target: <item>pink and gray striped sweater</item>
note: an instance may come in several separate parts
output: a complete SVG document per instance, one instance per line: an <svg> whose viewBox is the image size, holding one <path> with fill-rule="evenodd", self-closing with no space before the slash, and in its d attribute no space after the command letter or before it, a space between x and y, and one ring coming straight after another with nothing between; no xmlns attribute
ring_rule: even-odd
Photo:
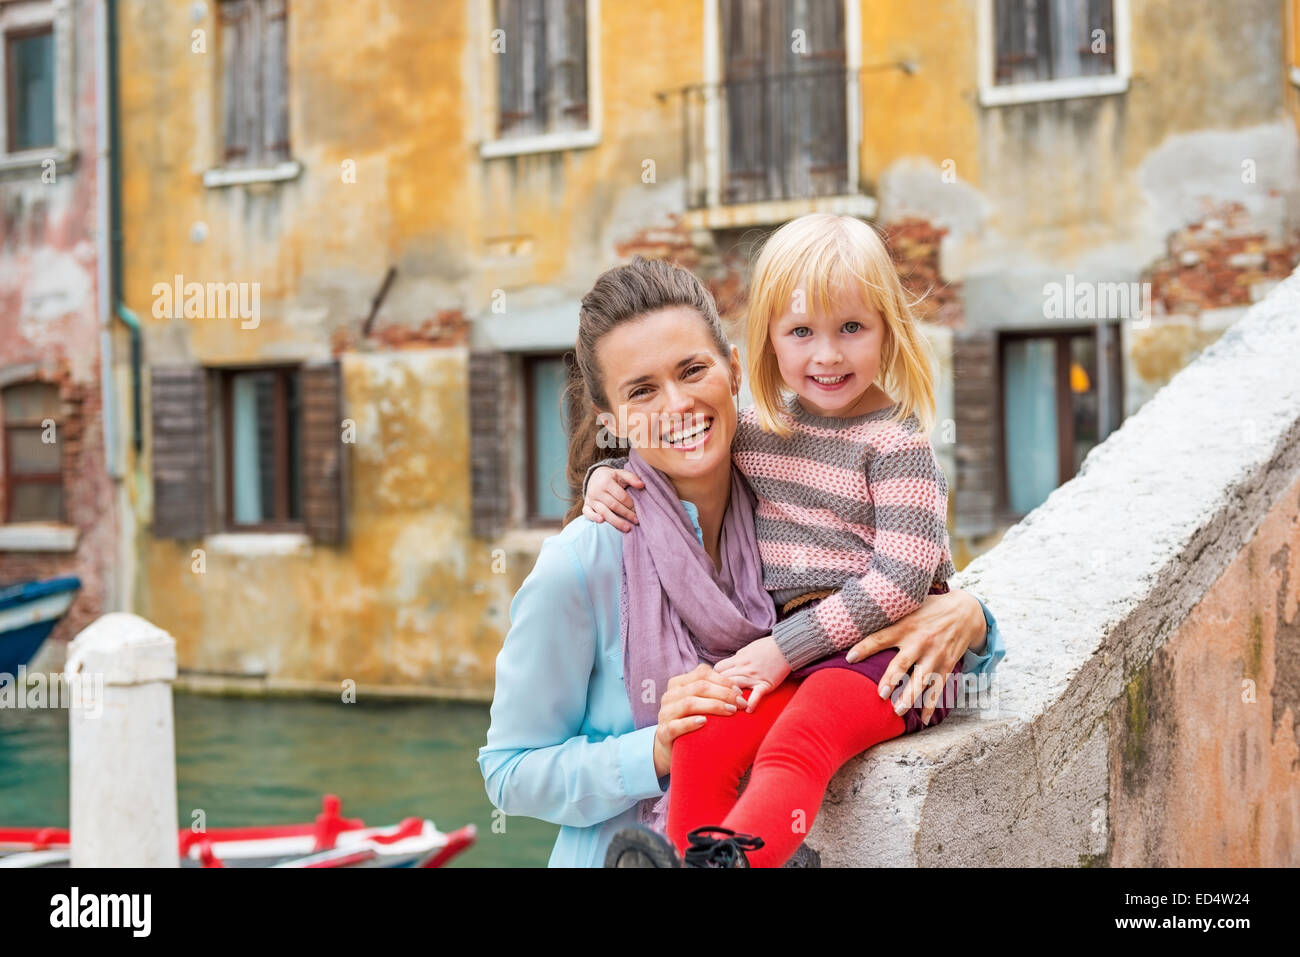
<svg viewBox="0 0 1300 957"><path fill-rule="evenodd" d="M933 584L941 584L954 574L946 528L947 482L934 453L915 416L892 422L893 406L848 419L811 415L792 394L785 407L792 433L788 439L761 430L753 407L742 410L732 448L733 461L757 496L756 531L765 584L778 609L793 598L816 590L839 589L816 605L798 609L775 626L772 634L792 670L840 652L918 608ZM625 466L627 459L607 459L597 465Z"/></svg>

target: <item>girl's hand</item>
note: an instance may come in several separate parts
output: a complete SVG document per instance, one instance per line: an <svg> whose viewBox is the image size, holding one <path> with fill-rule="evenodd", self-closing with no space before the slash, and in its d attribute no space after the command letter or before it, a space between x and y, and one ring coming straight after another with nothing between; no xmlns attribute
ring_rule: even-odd
<svg viewBox="0 0 1300 957"><path fill-rule="evenodd" d="M768 635L752 642L730 657L719 661L715 667L722 677L735 679L740 686L752 688L746 710L753 713L764 695L780 686L791 671L789 665L772 636Z"/></svg>
<svg viewBox="0 0 1300 957"><path fill-rule="evenodd" d="M732 680L720 675L706 663L700 663L694 670L669 678L667 690L662 694L653 751L656 774L661 777L670 772L673 741L681 735L696 730L704 724L708 714L731 715L746 702Z"/></svg>
<svg viewBox="0 0 1300 957"><path fill-rule="evenodd" d="M608 518L611 524L622 532L630 532L631 522L639 524L632 498L624 489L628 484L644 489L644 483L635 473L625 469L614 469L608 466L600 466L593 473L587 484L587 493L584 499L582 514L594 522L600 522Z"/></svg>
<svg viewBox="0 0 1300 957"><path fill-rule="evenodd" d="M883 649L896 647L900 650L880 679L879 692L882 698L889 698L894 685L904 684L894 701L896 713L902 715L919 699L923 700L922 722L927 725L939 700L939 695L954 667L968 648L980 648L985 640L987 625L979 601L966 592L955 590L944 594L927 596L919 608L899 621L874 633L850 649L849 661L861 660Z"/></svg>

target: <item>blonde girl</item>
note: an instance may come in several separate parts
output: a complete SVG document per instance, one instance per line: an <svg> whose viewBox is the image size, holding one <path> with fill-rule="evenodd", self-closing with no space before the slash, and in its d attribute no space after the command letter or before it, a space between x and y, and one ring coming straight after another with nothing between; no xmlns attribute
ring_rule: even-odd
<svg viewBox="0 0 1300 957"><path fill-rule="evenodd" d="M846 761L875 743L922 728L922 713L933 707L932 724L943 720L952 704L955 678L936 671L937 662L897 661L897 647L851 661L853 646L918 609L928 594L945 592L953 568L946 529L947 482L927 438L935 416L933 357L883 242L872 225L849 216L814 214L791 221L772 235L755 261L745 337L753 406L742 412L732 447L733 461L757 496L756 531L765 585L779 610L773 631L716 664L716 672L751 690L746 709L679 738L675 743L667 835L678 852L725 840L750 866L779 866L792 856L814 820L830 777ZM633 503L623 486L641 487L639 478L625 469L595 469L583 513L594 521L636 518ZM985 608L990 630L983 653L968 652L967 671L992 671L997 632ZM680 443L687 450L707 423L695 423L684 409ZM645 831L619 833L610 854L656 837ZM906 699L890 703L890 691L920 665ZM738 780L752 764L749 786L737 801Z"/></svg>

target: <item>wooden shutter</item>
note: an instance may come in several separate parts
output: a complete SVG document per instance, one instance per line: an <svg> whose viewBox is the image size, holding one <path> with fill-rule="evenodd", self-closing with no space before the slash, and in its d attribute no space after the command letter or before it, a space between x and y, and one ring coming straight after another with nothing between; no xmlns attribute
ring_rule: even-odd
<svg viewBox="0 0 1300 957"><path fill-rule="evenodd" d="M1114 27L1113 0L1088 0L1085 21L1083 25L1083 36L1080 41L1080 57L1083 75L1110 74L1116 71L1115 48L1117 43ZM1102 30L1105 36L1105 51L1099 54L1092 51L1092 32L1097 29Z"/></svg>
<svg viewBox="0 0 1300 957"><path fill-rule="evenodd" d="M726 165L721 186L721 200L725 203L749 202L766 198L769 154L771 146L768 92L764 74L768 72L766 42L769 36L768 21L774 11L762 0L721 0L721 21L724 67L724 83L727 123L723 131ZM778 62L784 64L784 56Z"/></svg>
<svg viewBox="0 0 1300 957"><path fill-rule="evenodd" d="M224 158L228 161L243 163L254 161L257 152L256 63L253 42L253 17L252 0L221 0L220 9L221 50L223 77L223 103Z"/></svg>
<svg viewBox="0 0 1300 957"><path fill-rule="evenodd" d="M495 29L501 30L504 36L504 52L496 53L497 63L497 136L505 133L516 122L520 108L520 79L517 68L521 38L518 31L519 12L518 3L511 0L495 0Z"/></svg>
<svg viewBox="0 0 1300 957"><path fill-rule="evenodd" d="M286 0L264 0L263 21L261 25L262 53L260 58L261 74L261 117L263 156L270 162L289 158L286 44Z"/></svg>
<svg viewBox="0 0 1300 957"><path fill-rule="evenodd" d="M342 544L346 539L348 453L343 442L343 411L341 365L337 359L326 362L303 365L300 374L302 411L301 430L302 441L303 517L307 533L314 541L324 544Z"/></svg>
<svg viewBox="0 0 1300 957"><path fill-rule="evenodd" d="M508 421L510 366L508 354L499 352L471 352L469 359L468 407L469 411L471 481L471 523L473 536L490 539L504 531L510 515L510 477L508 443L505 438L503 424Z"/></svg>
<svg viewBox="0 0 1300 957"><path fill-rule="evenodd" d="M548 119L548 129L569 129L586 127L588 118L587 97L587 43L586 0L547 0L546 21L547 39L549 90L553 113Z"/></svg>
<svg viewBox="0 0 1300 957"><path fill-rule="evenodd" d="M997 334L991 331L963 331L955 334L953 349L954 387L954 409L956 432L955 533L964 536L990 534L994 529L998 475L1000 425L999 420Z"/></svg>
<svg viewBox="0 0 1300 957"><path fill-rule="evenodd" d="M498 55L498 134L542 132L546 122L547 82L546 22L542 0L496 0L496 25L505 32L505 53Z"/></svg>
<svg viewBox="0 0 1300 957"><path fill-rule="evenodd" d="M1050 0L995 0L996 63L994 83L999 84L1017 83L1048 79L1048 50L1046 45L1050 32Z"/></svg>
<svg viewBox="0 0 1300 957"><path fill-rule="evenodd" d="M152 462L154 497L153 535L158 538L192 539L207 533L211 492L211 470L207 373L201 366L155 366L150 369L152 440Z"/></svg>
<svg viewBox="0 0 1300 957"><path fill-rule="evenodd" d="M786 149L784 181L788 195L797 197L837 195L852 191L847 182L847 108L845 28L843 3L812 3L802 0L794 9L794 18L785 29L786 47L789 51L791 31L799 26L807 31L807 55L792 55L796 73L813 74L791 78L792 88L784 99L786 114L782 124L790 140Z"/></svg>

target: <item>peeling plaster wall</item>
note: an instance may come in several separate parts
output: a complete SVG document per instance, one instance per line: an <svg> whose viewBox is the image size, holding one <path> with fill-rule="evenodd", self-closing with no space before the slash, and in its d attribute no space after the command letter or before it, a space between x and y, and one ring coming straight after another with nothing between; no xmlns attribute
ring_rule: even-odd
<svg viewBox="0 0 1300 957"><path fill-rule="evenodd" d="M214 2L164 4L126 0L121 8L124 226L128 238L124 299L145 320L149 361L246 361L327 357L335 330L355 328L363 321L390 265L399 270L381 317L388 324L411 325L464 304L470 269L465 231L476 218L464 154L469 95L460 59L469 45L464 9L458 4L404 0L327 3L319 13L291 8L287 21L291 155L303 168L296 180L247 186L205 187L202 173L220 166L220 49ZM180 275L187 281L258 283L262 319L257 329L241 329L238 322L166 320L153 317L154 285ZM191 52L193 30L205 31L206 52ZM355 182L345 182L344 163L355 164Z"/></svg>
<svg viewBox="0 0 1300 957"><path fill-rule="evenodd" d="M1300 179L1295 125L1283 107L1285 56L1279 42L1281 10L1273 0L1249 0L1240 4L1133 0L1133 80L1125 94L991 107L980 106L977 94L975 0L927 0L894 8L864 25L864 59L881 63L910 57L920 69L913 77L894 70L867 75L864 85L863 179L876 187L882 221L913 215L947 228L941 272L946 280L963 283L966 322L972 327L1048 326L1042 314L1043 286L1072 272L1079 281L1139 281L1143 269L1163 255L1169 234L1206 216L1206 204L1243 203L1251 222L1275 242L1293 241L1300 224ZM1242 162L1254 160L1254 182L1242 182ZM949 31L926 30L934 21L947 23Z"/></svg>
<svg viewBox="0 0 1300 957"><path fill-rule="evenodd" d="M498 561L491 543L469 544L469 480L464 349L344 355L345 402L355 413L357 441L349 450L352 475L351 536L345 549L308 545L282 552L256 553L230 536L208 536L204 574L193 573L189 543L150 540L144 558L150 573L139 595L141 614L176 636L180 667L196 671L264 676L273 681L299 681L338 685L345 679L371 685L416 686L447 691L491 693L493 660L506 624L501 614L530 566L509 555Z"/></svg>
<svg viewBox="0 0 1300 957"><path fill-rule="evenodd" d="M1295 866L1300 860L1300 482L1296 482L1276 501L1249 544L1235 558L1161 650L1131 679L1109 716L1109 801L1112 842L1108 862L1115 866Z"/></svg>
<svg viewBox="0 0 1300 957"><path fill-rule="evenodd" d="M58 389L62 413L55 435L62 451L65 521L78 531L74 552L0 550L0 584L72 574L81 578L82 588L33 666L60 665L66 641L101 614L114 609L118 600L118 531L113 479L106 472L101 387L100 321L97 298L97 203L101 184L97 181L95 159L99 149L95 119L101 92L95 86L94 6L90 0L72 0L69 20L73 23L73 134L78 157L65 168L56 169L53 182L44 182L42 166L0 171L0 385L35 379L53 384ZM0 486L0 520L4 512L4 489ZM6 465L0 460L0 479Z"/></svg>

